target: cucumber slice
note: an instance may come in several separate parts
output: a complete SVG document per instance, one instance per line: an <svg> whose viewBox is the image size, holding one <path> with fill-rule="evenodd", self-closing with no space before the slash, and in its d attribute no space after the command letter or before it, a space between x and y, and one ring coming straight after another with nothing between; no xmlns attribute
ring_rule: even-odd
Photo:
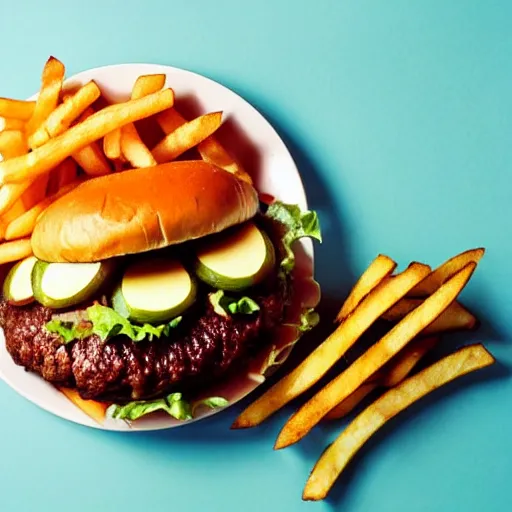
<svg viewBox="0 0 512 512"><path fill-rule="evenodd" d="M22 260L12 267L5 279L3 286L3 297L11 304L20 306L28 304L34 301L31 279L32 270L37 261L37 257L31 256Z"/></svg>
<svg viewBox="0 0 512 512"><path fill-rule="evenodd" d="M55 309L66 308L88 300L97 292L114 270L114 263L110 260L94 263L49 263L38 260L33 267L32 276L32 286L35 299L43 305Z"/></svg>
<svg viewBox="0 0 512 512"><path fill-rule="evenodd" d="M112 299L114 309L123 316L136 322L145 323L160 323L168 321L178 316L195 302L197 287L195 282L180 262L173 260L152 258L141 260L128 267L122 279L121 283L114 292Z"/></svg>
<svg viewBox="0 0 512 512"><path fill-rule="evenodd" d="M253 223L249 222L228 234L209 241L208 245L204 245L197 254L197 260L195 268L196 274L200 279L214 288L232 291L240 291L261 282L268 274L275 265L275 250L268 236Z"/></svg>

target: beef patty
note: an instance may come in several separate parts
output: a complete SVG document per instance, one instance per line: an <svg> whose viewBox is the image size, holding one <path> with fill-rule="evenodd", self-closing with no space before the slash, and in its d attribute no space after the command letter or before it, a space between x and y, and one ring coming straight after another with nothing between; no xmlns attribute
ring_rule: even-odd
<svg viewBox="0 0 512 512"><path fill-rule="evenodd" d="M261 310L251 315L238 314L226 318L215 313L205 294L193 310L185 315L183 320L171 335L150 341L133 342L125 336L116 336L104 342L95 335L63 345L58 335L48 332L44 326L52 317L53 311L36 303L25 306L13 306L2 300L0 304L0 325L4 330L7 349L15 363L39 374L46 380L52 383L76 388L83 398L123 403L134 399L149 399L175 390L184 392L204 386L228 372L236 363L269 343L271 330L282 320L285 300L285 287L276 279L274 283L253 296Z"/></svg>

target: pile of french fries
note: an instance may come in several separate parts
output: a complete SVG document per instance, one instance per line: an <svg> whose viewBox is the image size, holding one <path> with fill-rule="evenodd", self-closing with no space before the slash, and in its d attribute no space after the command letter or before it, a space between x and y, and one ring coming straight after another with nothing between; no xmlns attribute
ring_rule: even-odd
<svg viewBox="0 0 512 512"><path fill-rule="evenodd" d="M208 113L188 121L175 109L173 89L165 87L166 76L162 74L140 76L133 85L131 98L123 103L101 107L101 90L93 80L72 91L64 85L65 67L57 58L50 57L44 66L39 94L36 101L28 101L0 98L0 243L0 265L20 260L32 254L30 236L39 217L53 201L86 180L132 168L150 167L177 159L193 148L197 151L197 157L233 173L241 179L251 182L250 176L222 145L214 134L222 124L222 112ZM145 135L135 123L145 118L161 136L159 142L151 149L144 141Z"/></svg>
<svg viewBox="0 0 512 512"><path fill-rule="evenodd" d="M342 419L374 392L377 396L376 400L365 407L321 456L310 475L303 493L303 500L320 500L325 498L338 477L363 444L390 419L430 392L461 376L494 363L494 357L480 344L466 346L439 360L420 372L412 374L419 361L439 343L442 334L450 331L474 329L478 323L477 318L456 299L470 279L485 250L480 248L458 254L434 270L422 263L411 263L403 272L395 273L397 265L390 257L379 255L358 280L336 317L337 329L298 366L274 385L240 414L231 428L247 428L256 426L321 380L327 373L377 320L386 320L390 327L387 333L322 388L289 418L277 438L275 449L287 447L301 440L321 421Z"/></svg>

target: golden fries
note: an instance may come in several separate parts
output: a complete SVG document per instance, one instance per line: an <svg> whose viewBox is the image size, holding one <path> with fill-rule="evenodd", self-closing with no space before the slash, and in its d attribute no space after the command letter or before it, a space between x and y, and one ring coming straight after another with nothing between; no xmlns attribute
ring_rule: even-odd
<svg viewBox="0 0 512 512"><path fill-rule="evenodd" d="M333 420L342 418L351 412L371 393L379 387L379 381L371 381L363 384L352 393L334 408L325 415L325 420Z"/></svg>
<svg viewBox="0 0 512 512"><path fill-rule="evenodd" d="M44 123L35 131L29 140L31 147L39 147L51 138L61 134L95 101L99 98L101 93L99 88L95 82L91 81L82 87L54 110L48 117Z"/></svg>
<svg viewBox="0 0 512 512"><path fill-rule="evenodd" d="M29 238L28 238L2 243L0 245L0 265L17 261L32 255L32 250L31 243Z"/></svg>
<svg viewBox="0 0 512 512"><path fill-rule="evenodd" d="M294 414L288 421L280 433L275 445L275 449L280 449L295 443L301 439L332 409L355 391L358 387L379 370L411 340L444 311L462 290L470 278L476 267L476 262L471 262L451 278L414 310L401 321L378 342L370 348L342 373L328 384ZM385 288L398 278L395 277L392 281L387 282Z"/></svg>
<svg viewBox="0 0 512 512"><path fill-rule="evenodd" d="M26 123L23 120L19 119L0 117L0 132L2 131L15 130L19 131L24 132Z"/></svg>
<svg viewBox="0 0 512 512"><path fill-rule="evenodd" d="M50 182L48 186L48 193L52 194L58 192L61 188L74 181L77 177L78 170L77 166L76 161L71 158L67 158L53 170L50 178Z"/></svg>
<svg viewBox="0 0 512 512"><path fill-rule="evenodd" d="M103 150L106 156L111 160L117 160L121 158L121 130L122 129L118 128L106 134L103 140Z"/></svg>
<svg viewBox="0 0 512 512"><path fill-rule="evenodd" d="M492 365L494 361L493 356L481 345L472 345L461 349L434 364L385 393L359 415L354 420L322 455L316 464L306 484L303 494L303 500L320 500L325 498L337 478L364 443L388 421L424 396L457 378L479 369Z"/></svg>
<svg viewBox="0 0 512 512"><path fill-rule="evenodd" d="M160 90L164 87L166 78L165 74L155 74L151 75L142 75L137 78L133 87L131 97L133 99L138 99L154 93Z"/></svg>
<svg viewBox="0 0 512 512"><path fill-rule="evenodd" d="M155 160L159 163L171 161L198 144L216 131L221 124L222 120L222 112L214 112L199 117L191 121L184 124L166 136L152 151Z"/></svg>
<svg viewBox="0 0 512 512"><path fill-rule="evenodd" d="M388 309L398 300L404 296L429 273L429 267L418 263L413 263L403 272L383 286L378 286L370 292L351 315L318 347L298 366L290 373L279 381L244 411L235 421L231 428L246 428L258 425L272 414L315 384L347 351L372 324ZM332 405L329 410L348 396L350 392ZM351 391L356 390L356 385Z"/></svg>
<svg viewBox="0 0 512 512"><path fill-rule="evenodd" d="M28 153L29 150L24 133L19 130L7 130L0 133L0 153L5 160Z"/></svg>
<svg viewBox="0 0 512 512"><path fill-rule="evenodd" d="M133 167L139 168L155 166L157 163L151 152L141 139L134 124L130 123L121 128L119 141L121 153ZM132 91L131 100L138 99L161 90L165 82L165 75L145 75L138 78L135 83ZM117 134L113 133L112 140L107 140L107 144L113 145L107 148L111 154L117 153L116 139Z"/></svg>
<svg viewBox="0 0 512 512"><path fill-rule="evenodd" d="M472 262L478 263L485 253L485 248L478 248L463 252L445 262L431 273L424 281L420 283L411 291L410 296L413 297L420 297L432 294L439 286L469 263Z"/></svg>
<svg viewBox="0 0 512 512"><path fill-rule="evenodd" d="M81 398L79 394L75 389L60 387L59 390L75 405L87 415L99 424L103 424L108 406L106 404L92 400L85 400Z"/></svg>
<svg viewBox="0 0 512 512"><path fill-rule="evenodd" d="M5 239L10 240L28 236L32 234L35 225L40 215L57 199L78 186L83 180L77 180L74 182L70 183L63 187L54 194L44 199L11 222L7 227L5 233Z"/></svg>
<svg viewBox="0 0 512 512"><path fill-rule="evenodd" d="M424 335L459 330L472 330L477 324L477 318L461 304L455 301L431 324L421 333ZM396 304L384 314L382 318L389 321L396 321L401 319L423 302L423 299L414 299L404 298Z"/></svg>
<svg viewBox="0 0 512 512"><path fill-rule="evenodd" d="M32 117L34 110L36 102L32 101L17 100L5 98L0 98L0 116L7 118L13 119L17 119L23 121L28 121Z"/></svg>
<svg viewBox="0 0 512 512"><path fill-rule="evenodd" d="M60 135L50 140L45 144L26 155L8 160L0 163L0 183L18 183L30 178L47 173L66 158L101 138L111 131L124 125L152 115L172 106L174 99L174 95L172 89L165 89L143 98L109 106L97 112Z"/></svg>
<svg viewBox="0 0 512 512"><path fill-rule="evenodd" d="M216 138L214 135L210 135L198 145L198 150L203 160L238 176L239 178L252 184L252 180L248 173L234 159ZM157 116L157 120L164 133L169 134L173 132L178 128L188 122L175 108L170 108Z"/></svg>
<svg viewBox="0 0 512 512"><path fill-rule="evenodd" d="M33 183L28 181L22 183L10 184L0 187L0 215L6 212L22 195L31 185Z"/></svg>
<svg viewBox="0 0 512 512"><path fill-rule="evenodd" d="M65 71L64 65L57 59L50 57L44 67L41 80L42 84L31 118L27 121L26 128L26 133L29 138L30 145L30 137L56 108L58 103L62 87Z"/></svg>
<svg viewBox="0 0 512 512"><path fill-rule="evenodd" d="M392 274L397 265L392 259L384 255L379 255L361 276L351 291L336 318L336 322L341 322L350 315L365 296L369 293L382 281L388 276Z"/></svg>

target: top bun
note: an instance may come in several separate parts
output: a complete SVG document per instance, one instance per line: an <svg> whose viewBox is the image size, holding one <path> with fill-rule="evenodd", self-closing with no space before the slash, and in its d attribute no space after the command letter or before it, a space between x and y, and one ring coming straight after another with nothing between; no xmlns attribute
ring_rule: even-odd
<svg viewBox="0 0 512 512"><path fill-rule="evenodd" d="M50 262L94 262L125 254L149 251L216 233L252 218L257 213L259 202L256 190L250 185L224 170L202 161L179 161L148 168L131 170L112 174L87 181L54 202L40 217L33 232L31 241L34 254L38 259Z"/></svg>

